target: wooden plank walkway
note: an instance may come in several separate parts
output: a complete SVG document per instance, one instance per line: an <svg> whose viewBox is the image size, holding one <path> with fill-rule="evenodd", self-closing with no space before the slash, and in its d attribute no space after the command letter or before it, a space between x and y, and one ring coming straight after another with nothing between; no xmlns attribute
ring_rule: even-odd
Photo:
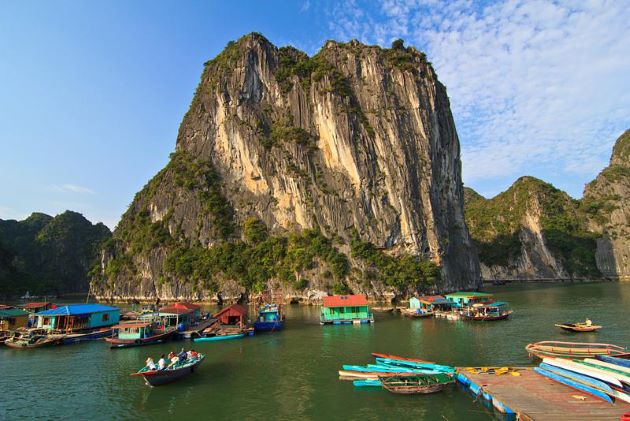
<svg viewBox="0 0 630 421"><path fill-rule="evenodd" d="M472 374L463 370L459 371L462 374L488 394L514 411L521 420L613 420L618 421L623 413L630 411L630 404L617 400L615 404L611 404L537 374L531 369L518 370L521 376L485 374ZM586 398L582 400L573 396L580 396Z"/></svg>

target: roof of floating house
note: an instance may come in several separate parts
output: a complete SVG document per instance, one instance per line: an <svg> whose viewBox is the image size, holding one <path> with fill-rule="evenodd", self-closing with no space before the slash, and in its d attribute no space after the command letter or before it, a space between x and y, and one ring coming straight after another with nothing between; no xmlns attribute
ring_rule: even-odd
<svg viewBox="0 0 630 421"><path fill-rule="evenodd" d="M327 296L323 298L323 307L337 307L360 306L364 306L368 305L368 301L366 295L341 295L337 296Z"/></svg>
<svg viewBox="0 0 630 421"><path fill-rule="evenodd" d="M114 307L97 304L72 304L70 305L60 306L56 308L47 310L40 312L36 313L37 316L52 316L75 315L82 315L94 313L114 311L118 311L121 310L117 307Z"/></svg>
<svg viewBox="0 0 630 421"><path fill-rule="evenodd" d="M0 310L9 309L13 308L13 307L8 305L0 304Z"/></svg>
<svg viewBox="0 0 630 421"><path fill-rule="evenodd" d="M164 313L181 314L185 314L192 313L196 311L201 309L201 306L195 304L183 302L178 302L165 307L159 309L159 312Z"/></svg>
<svg viewBox="0 0 630 421"><path fill-rule="evenodd" d="M452 293L446 295L446 297L457 298L461 298L490 297L492 296L492 294L472 291L473 292L467 291L462 291L458 292Z"/></svg>
<svg viewBox="0 0 630 421"><path fill-rule="evenodd" d="M442 296L438 295L433 295L435 296L425 296L419 297L419 301L423 303L430 304L449 304L451 303Z"/></svg>
<svg viewBox="0 0 630 421"><path fill-rule="evenodd" d="M235 304L230 306L223 309L217 313L213 315L213 318L219 318L223 315L230 312L235 312L241 315L246 316L247 314L247 309L239 304Z"/></svg>
<svg viewBox="0 0 630 421"><path fill-rule="evenodd" d="M14 308L0 308L0 318L17 317L23 316L27 316L30 314L29 313L20 309ZM4 306L7 307L9 306Z"/></svg>
<svg viewBox="0 0 630 421"><path fill-rule="evenodd" d="M53 307L54 309L55 305L49 302L29 302L31 303L27 303L22 306L21 307L25 309L30 308L39 308L44 307L49 305Z"/></svg>

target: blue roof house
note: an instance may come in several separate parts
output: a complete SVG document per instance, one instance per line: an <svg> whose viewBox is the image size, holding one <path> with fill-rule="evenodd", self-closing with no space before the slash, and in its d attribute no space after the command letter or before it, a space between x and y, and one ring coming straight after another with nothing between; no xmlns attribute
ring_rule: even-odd
<svg viewBox="0 0 630 421"><path fill-rule="evenodd" d="M68 332L74 332L85 331L112 326L119 323L120 317L120 308L96 304L72 304L70 305L60 306L54 309L46 310L35 314L36 319L36 327L46 329Z"/></svg>

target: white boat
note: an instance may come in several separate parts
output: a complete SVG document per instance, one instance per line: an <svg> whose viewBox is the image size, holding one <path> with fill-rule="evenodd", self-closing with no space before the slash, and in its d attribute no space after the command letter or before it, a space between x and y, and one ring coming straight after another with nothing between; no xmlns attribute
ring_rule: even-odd
<svg viewBox="0 0 630 421"><path fill-rule="evenodd" d="M610 363L598 360L599 359L586 358L584 362L597 365L603 367L620 371L627 373L629 377L630 375L630 368Z"/></svg>
<svg viewBox="0 0 630 421"><path fill-rule="evenodd" d="M543 362L553 366L565 369L589 376L609 383L621 388L623 387L621 381L612 373L608 373L604 371L582 365L569 360L557 358L543 358Z"/></svg>

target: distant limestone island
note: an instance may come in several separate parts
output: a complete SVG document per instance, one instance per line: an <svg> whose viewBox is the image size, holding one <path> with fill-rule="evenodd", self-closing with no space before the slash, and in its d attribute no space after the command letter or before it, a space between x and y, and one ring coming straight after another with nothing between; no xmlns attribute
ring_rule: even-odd
<svg viewBox="0 0 630 421"><path fill-rule="evenodd" d="M103 235L96 258L84 267L82 281L89 273L91 293L101 300L199 300L248 298L269 290L290 300L319 302L326 294L363 293L374 299L411 296L415 294L482 288L482 280L529 279L622 279L628 276L628 169L629 131L617 140L610 166L588 185L582 200L575 200L545 182L523 176L507 191L489 200L462 186L460 146L446 91L425 54L397 40L390 48L329 41L312 57L292 47L277 47L255 32L229 44L217 57L205 63L197 90L184 117L170 161L137 193L112 235Z"/></svg>
<svg viewBox="0 0 630 421"><path fill-rule="evenodd" d="M111 231L102 223L93 224L80 214L72 211L67 211L54 217L41 213L35 213L21 221L0 219L0 298L16 298L28 293L34 296L40 295L55 296L70 294L87 293L89 286L89 272L99 255L103 242L111 237Z"/></svg>

